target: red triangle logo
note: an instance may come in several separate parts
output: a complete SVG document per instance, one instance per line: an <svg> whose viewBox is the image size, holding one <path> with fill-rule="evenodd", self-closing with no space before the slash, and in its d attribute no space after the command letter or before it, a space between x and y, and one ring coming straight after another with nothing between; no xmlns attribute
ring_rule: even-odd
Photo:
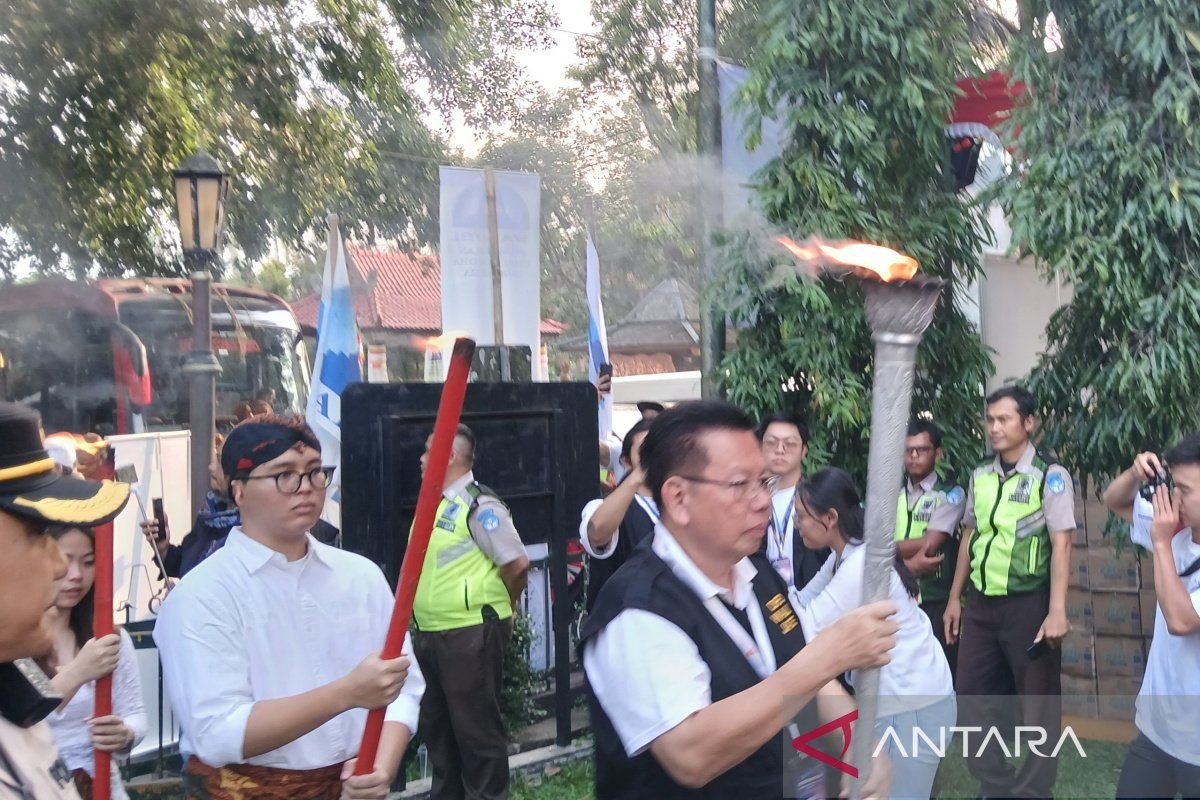
<svg viewBox="0 0 1200 800"><path fill-rule="evenodd" d="M859 774L857 768L843 761L850 747L852 738L851 723L857 721L858 713L857 709L848 714L824 724L793 739L792 744L794 749L809 756L850 776L857 779ZM843 745L840 756L836 758L808 744L814 740L818 739L838 729L842 730L843 738Z"/></svg>

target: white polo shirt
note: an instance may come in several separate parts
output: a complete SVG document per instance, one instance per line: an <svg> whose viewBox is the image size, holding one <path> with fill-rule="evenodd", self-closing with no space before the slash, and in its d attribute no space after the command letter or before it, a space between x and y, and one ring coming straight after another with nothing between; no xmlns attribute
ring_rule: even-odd
<svg viewBox="0 0 1200 800"><path fill-rule="evenodd" d="M1160 606L1156 605L1154 634L1147 660L1145 674L1136 705L1136 727L1168 755L1200 767L1200 737L1197 733L1200 716L1200 633L1178 636L1171 634ZM1134 503L1131 539L1135 543L1153 551L1150 529L1153 518L1153 505L1139 496ZM1177 574L1187 570L1200 556L1200 544L1195 542L1191 528L1186 528L1173 536L1172 547ZM1194 606L1200 614L1200 570L1182 579Z"/></svg>

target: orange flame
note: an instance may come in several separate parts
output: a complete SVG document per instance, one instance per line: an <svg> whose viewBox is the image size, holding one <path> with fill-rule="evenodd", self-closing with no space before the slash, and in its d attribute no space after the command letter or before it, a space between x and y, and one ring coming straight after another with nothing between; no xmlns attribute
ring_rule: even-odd
<svg viewBox="0 0 1200 800"><path fill-rule="evenodd" d="M435 350L444 353L450 350L453 346L456 339L468 335L464 331L447 331L437 336L417 340L418 346L427 351Z"/></svg>
<svg viewBox="0 0 1200 800"><path fill-rule="evenodd" d="M918 262L910 256L882 246L856 241L844 241L827 244L814 236L801 245L784 236L779 236L775 240L787 249L802 263L821 263L860 268L870 271L886 282L912 279L918 269Z"/></svg>

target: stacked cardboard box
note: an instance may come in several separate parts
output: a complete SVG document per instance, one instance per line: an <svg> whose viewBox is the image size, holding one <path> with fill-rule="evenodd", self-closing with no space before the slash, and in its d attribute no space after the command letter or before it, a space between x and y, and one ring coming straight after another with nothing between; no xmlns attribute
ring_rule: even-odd
<svg viewBox="0 0 1200 800"><path fill-rule="evenodd" d="M1135 699L1144 673L1147 649L1144 637L1153 628L1153 593L1142 588L1146 573L1139 562L1137 549L1128 539L1127 530L1118 525L1114 531L1106 532L1110 517L1093 486L1089 486L1088 496L1083 503L1086 548L1072 558L1072 588L1068 594L1068 615L1074 630L1063 645L1063 672L1064 712L1128 721L1133 720ZM1068 697L1068 690L1078 693L1078 697Z"/></svg>

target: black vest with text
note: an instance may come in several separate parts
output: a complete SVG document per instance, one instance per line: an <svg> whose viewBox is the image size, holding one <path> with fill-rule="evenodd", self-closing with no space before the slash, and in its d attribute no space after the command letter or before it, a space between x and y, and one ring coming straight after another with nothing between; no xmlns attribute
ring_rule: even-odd
<svg viewBox="0 0 1200 800"><path fill-rule="evenodd" d="M682 629L695 643L711 674L711 699L714 703L749 689L762 681L745 657L712 616L694 592L676 576L646 541L639 546L603 589L580 634L580 648L626 609L641 609L662 617ZM790 736L786 731L768 740L759 750L702 788L692 790L675 783L648 750L629 758L612 724L589 687L596 756L595 797L599 800L698 800L702 799L775 800L783 796L785 750L790 753ZM762 610L778 666L788 662L805 644L802 630L787 600L786 586L764 557L750 557L757 570L753 583L755 598ZM801 733L817 726L815 703L809 704L796 721Z"/></svg>
<svg viewBox="0 0 1200 800"><path fill-rule="evenodd" d="M603 586L629 558L638 545L652 537L656 523L635 498L627 510L620 525L615 551L607 558L603 559L589 558L586 610L591 612Z"/></svg>

